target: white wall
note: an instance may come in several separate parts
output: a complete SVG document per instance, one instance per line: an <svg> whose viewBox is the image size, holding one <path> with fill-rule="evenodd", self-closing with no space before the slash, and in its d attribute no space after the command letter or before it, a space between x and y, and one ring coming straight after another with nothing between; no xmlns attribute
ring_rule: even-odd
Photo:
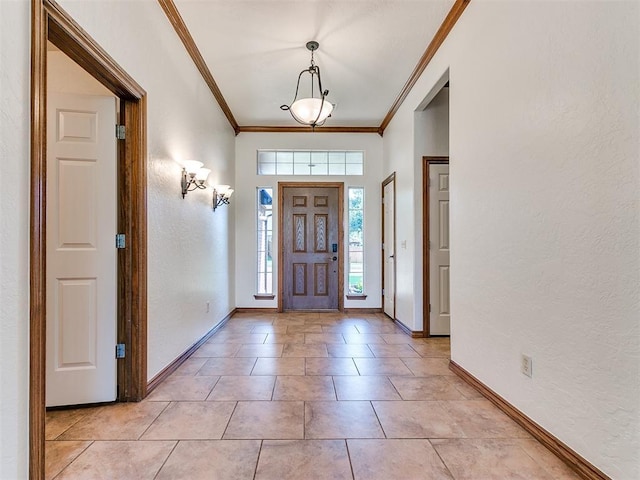
<svg viewBox="0 0 640 480"><path fill-rule="evenodd" d="M115 96L113 93L101 84L65 54L58 50L52 49L49 43L47 54L47 90L53 92L71 93L89 95L102 95Z"/></svg>
<svg viewBox="0 0 640 480"><path fill-rule="evenodd" d="M236 140L236 171L235 190L232 200L238 213L236 221L236 301L238 307L257 308L276 308L277 297L273 300L255 300L253 296L256 292L256 187L272 187L274 194L273 210L274 222L273 237L277 244L278 232L278 217L277 194L278 182L305 181L330 182L345 182L345 208L347 204L347 187L352 186L365 187L364 227L365 231L365 269L364 292L367 296L366 300L344 300L344 308L381 308L381 253L380 249L381 205L382 138L376 134L295 133L291 134L267 133L241 133ZM315 176L311 177L293 176L258 176L257 174L257 149L365 150L365 176ZM278 248L274 248L274 293L277 293L277 276ZM344 222L346 240L348 221L345 209ZM345 295L347 269L345 264Z"/></svg>
<svg viewBox="0 0 640 480"><path fill-rule="evenodd" d="M210 192L192 192L184 201L181 197L179 183L180 168L173 160L191 158L199 159L212 169L217 180L230 182L234 177L234 135L212 96L156 2L87 2L61 1L62 6L148 92L149 336L149 377L153 376L204 334L234 308L234 280L232 259L234 255L233 207L213 214L210 209ZM28 0L0 1L0 92L1 146L0 179L4 182L0 192L0 345L3 355L0 383L0 427L0 479L26 478L28 461L28 266L29 146L30 10ZM205 313L205 301L211 301L211 312ZM140 25L144 25L144 35L140 35Z"/></svg>
<svg viewBox="0 0 640 480"><path fill-rule="evenodd" d="M30 25L29 1L0 1L0 181L2 185L0 189L0 349L2 356L0 375L0 479L22 479L28 477L28 377L29 339L28 272L29 219L29 87L30 65L29 61Z"/></svg>
<svg viewBox="0 0 640 480"><path fill-rule="evenodd" d="M611 477L626 480L640 478L640 331L640 180L639 163L640 5L636 2L508 2L475 0L469 6L384 134L385 171L409 172L413 166L412 157L414 110L447 70L450 74L451 254L452 359ZM410 223L414 213L410 203L413 186L400 177L399 224ZM518 371L521 352L533 356L533 378L527 378ZM409 313L412 292L399 296L399 311Z"/></svg>
<svg viewBox="0 0 640 480"><path fill-rule="evenodd" d="M148 378L152 377L197 340L234 308L233 254L233 208L211 212L211 190L190 192L183 201L180 192L180 167L176 161L190 159L202 161L211 171L213 181L230 183L234 174L234 134L209 90L158 4L154 2L122 1L79 2L72 0L62 0L60 4L148 93L148 262ZM210 302L210 312L206 313L206 302ZM144 24L144 35L139 29Z"/></svg>

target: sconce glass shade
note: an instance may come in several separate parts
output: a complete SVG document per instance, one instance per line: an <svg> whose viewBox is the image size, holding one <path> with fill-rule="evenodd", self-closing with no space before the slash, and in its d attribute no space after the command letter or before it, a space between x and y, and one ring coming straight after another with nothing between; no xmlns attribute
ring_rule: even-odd
<svg viewBox="0 0 640 480"><path fill-rule="evenodd" d="M196 173L195 178L198 182L204 183L206 180L211 171L210 169L206 168L199 168Z"/></svg>
<svg viewBox="0 0 640 480"><path fill-rule="evenodd" d="M203 168L203 163L198 161L192 160L187 160L183 162L182 163L183 167L187 172L187 173L191 175L195 175L202 166Z"/></svg>
<svg viewBox="0 0 640 480"><path fill-rule="evenodd" d="M234 190L228 185L214 185L213 188L213 202L212 204L214 212L218 206L223 205L228 205L231 196Z"/></svg>
<svg viewBox="0 0 640 480"><path fill-rule="evenodd" d="M318 124L322 124L332 113L334 106L330 102L323 98L303 98L295 101L290 107L290 111L295 120L301 123L309 125Z"/></svg>

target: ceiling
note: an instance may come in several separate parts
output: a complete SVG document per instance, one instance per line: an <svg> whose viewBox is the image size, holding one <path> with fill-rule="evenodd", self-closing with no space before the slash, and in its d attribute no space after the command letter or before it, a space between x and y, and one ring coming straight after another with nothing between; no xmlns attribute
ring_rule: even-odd
<svg viewBox="0 0 640 480"><path fill-rule="evenodd" d="M348 127L379 127L389 111L445 18L454 5L453 0L164 0L160 4L167 4L176 9L192 39L236 121L241 126L298 126L289 113L281 110L279 105L292 103L298 74L310 65L310 53L304 45L310 40L318 40L320 47L314 58L321 71L323 88L330 90L327 98L337 106L326 125Z"/></svg>

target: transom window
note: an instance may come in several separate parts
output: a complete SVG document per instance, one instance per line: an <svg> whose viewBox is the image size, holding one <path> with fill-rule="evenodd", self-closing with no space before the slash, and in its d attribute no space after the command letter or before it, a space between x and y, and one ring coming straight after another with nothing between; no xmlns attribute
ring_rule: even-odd
<svg viewBox="0 0 640 480"><path fill-rule="evenodd" d="M306 150L259 150L257 156L257 169L258 175L321 175L325 176L330 175L363 175L364 151L328 151Z"/></svg>

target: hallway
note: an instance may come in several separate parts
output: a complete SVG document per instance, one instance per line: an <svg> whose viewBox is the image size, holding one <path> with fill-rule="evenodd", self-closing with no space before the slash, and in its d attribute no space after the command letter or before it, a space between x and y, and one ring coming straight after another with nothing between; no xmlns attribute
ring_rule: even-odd
<svg viewBox="0 0 640 480"><path fill-rule="evenodd" d="M411 339L382 314L296 313L238 313L142 402L48 412L46 424L46 479L190 479L357 479L368 480L385 479L561 480L579 478L533 438L449 370L449 342L446 338Z"/></svg>

